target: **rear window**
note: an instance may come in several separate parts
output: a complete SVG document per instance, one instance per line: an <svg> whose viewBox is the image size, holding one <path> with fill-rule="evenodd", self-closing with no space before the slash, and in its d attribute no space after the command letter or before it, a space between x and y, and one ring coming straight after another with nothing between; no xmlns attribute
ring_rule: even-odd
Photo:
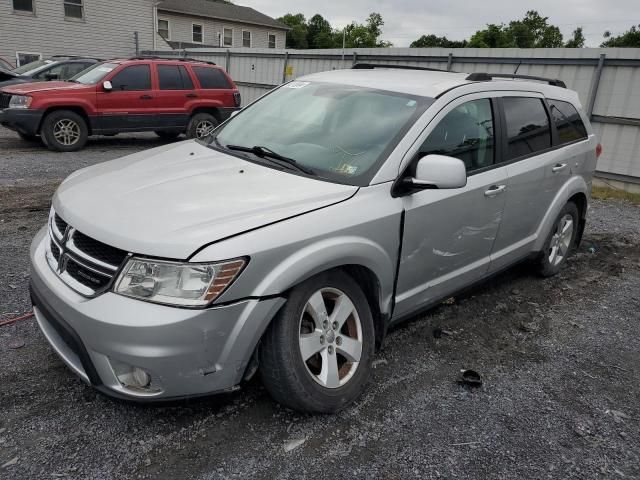
<svg viewBox="0 0 640 480"><path fill-rule="evenodd" d="M184 90L193 89L193 84L184 66L170 65L158 65L159 88L162 90Z"/></svg>
<svg viewBox="0 0 640 480"><path fill-rule="evenodd" d="M216 68L204 67L192 67L195 74L200 84L202 89L229 89L231 86L225 74Z"/></svg>
<svg viewBox="0 0 640 480"><path fill-rule="evenodd" d="M549 120L542 100L537 98L513 97L504 97L503 101L507 134L507 144L506 161L528 155L551 147L551 136Z"/></svg>
<svg viewBox="0 0 640 480"><path fill-rule="evenodd" d="M557 100L548 100L552 117L557 130L560 144L565 144L584 139L588 137L586 128L576 108L571 103Z"/></svg>

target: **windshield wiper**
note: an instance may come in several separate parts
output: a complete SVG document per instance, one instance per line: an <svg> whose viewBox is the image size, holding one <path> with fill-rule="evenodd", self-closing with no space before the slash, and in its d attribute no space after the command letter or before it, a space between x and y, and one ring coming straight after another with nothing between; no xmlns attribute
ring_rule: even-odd
<svg viewBox="0 0 640 480"><path fill-rule="evenodd" d="M226 145L224 148L231 150L253 153L255 155L262 158L268 158L278 160L287 164L304 173L311 175L315 175L315 172L309 168L300 164L295 160L281 155L267 147L261 146L257 146L249 147L237 145Z"/></svg>

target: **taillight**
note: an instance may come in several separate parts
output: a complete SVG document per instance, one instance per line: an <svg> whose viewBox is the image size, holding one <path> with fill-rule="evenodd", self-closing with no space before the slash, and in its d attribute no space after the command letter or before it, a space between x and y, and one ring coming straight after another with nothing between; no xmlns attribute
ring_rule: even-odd
<svg viewBox="0 0 640 480"><path fill-rule="evenodd" d="M601 144L599 142L596 147L595 154L596 152L596 158L599 158L601 155L603 151L603 148Z"/></svg>
<svg viewBox="0 0 640 480"><path fill-rule="evenodd" d="M233 94L235 105L236 107L240 107L241 103L241 96L239 92L234 92Z"/></svg>

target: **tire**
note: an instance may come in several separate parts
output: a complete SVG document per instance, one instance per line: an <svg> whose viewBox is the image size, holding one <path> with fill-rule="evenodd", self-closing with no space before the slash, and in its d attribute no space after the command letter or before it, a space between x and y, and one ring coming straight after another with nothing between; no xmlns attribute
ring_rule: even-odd
<svg viewBox="0 0 640 480"><path fill-rule="evenodd" d="M47 115L43 122L40 133L46 146L51 150L56 151L67 152L78 151L84 147L88 138L88 128L86 122L82 116L72 111L66 110L57 110Z"/></svg>
<svg viewBox="0 0 640 480"><path fill-rule="evenodd" d="M292 289L286 304L275 317L264 336L259 349L260 369L263 384L274 399L283 405L302 412L325 413L337 412L352 403L362 392L370 374L375 345L375 335L372 315L366 297L356 282L348 275L338 270L321 274L306 281ZM334 313L343 325L333 323ZM338 305L343 306L338 310L333 309ZM320 312L317 316L311 312Z"/></svg>
<svg viewBox="0 0 640 480"><path fill-rule="evenodd" d="M154 133L159 137L163 139L172 140L170 139L175 139L180 136L180 132L172 131L155 131Z"/></svg>
<svg viewBox="0 0 640 480"><path fill-rule="evenodd" d="M193 116L189 122L186 133L187 138L204 138L210 135L213 130L218 126L219 122L213 115L206 113L198 113Z"/></svg>
<svg viewBox="0 0 640 480"><path fill-rule="evenodd" d="M39 142L40 138L36 135L31 135L18 132L18 136L23 140L30 143Z"/></svg>
<svg viewBox="0 0 640 480"><path fill-rule="evenodd" d="M545 242L543 250L538 258L536 266L539 274L545 277L549 277L558 273L562 268L575 246L575 242L579 224L579 212L577 206L572 202L568 202L563 208L555 220L554 225Z"/></svg>

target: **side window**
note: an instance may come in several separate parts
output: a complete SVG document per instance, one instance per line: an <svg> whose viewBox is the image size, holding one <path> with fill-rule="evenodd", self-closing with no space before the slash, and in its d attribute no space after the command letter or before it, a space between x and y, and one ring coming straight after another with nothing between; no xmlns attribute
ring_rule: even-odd
<svg viewBox="0 0 640 480"><path fill-rule="evenodd" d="M437 154L451 156L462 160L465 164L467 171L471 171L488 166L494 163L495 140L494 135L494 124L491 103L490 99L480 99L467 102L455 108L446 115L429 135L420 149L420 156L431 154Z"/></svg>
<svg viewBox="0 0 640 480"><path fill-rule="evenodd" d="M157 65L158 72L159 86L160 90L189 90L193 89L193 84L185 67L181 65Z"/></svg>
<svg viewBox="0 0 640 480"><path fill-rule="evenodd" d="M191 78L185 66L180 65L178 68L179 68L179 72L181 77L183 88L187 90L193 90L194 86Z"/></svg>
<svg viewBox="0 0 640 480"><path fill-rule="evenodd" d="M557 100L548 100L552 117L559 136L560 144L564 144L583 139L588 138L586 128L577 110L571 103Z"/></svg>
<svg viewBox="0 0 640 480"><path fill-rule="evenodd" d="M503 101L506 124L507 150L505 157L506 161L549 148L551 144L551 136L549 120L542 100L537 98L517 97L504 97Z"/></svg>
<svg viewBox="0 0 640 480"><path fill-rule="evenodd" d="M231 88L226 76L221 71L216 68L206 67L192 67L193 70L200 83L202 89L226 89Z"/></svg>
<svg viewBox="0 0 640 480"><path fill-rule="evenodd" d="M44 70L33 75L33 78L39 80L44 80L55 79L57 80L62 79L62 76L65 65L61 63L49 68Z"/></svg>
<svg viewBox="0 0 640 480"><path fill-rule="evenodd" d="M158 71L159 87L160 90L179 90L183 89L183 85L182 80L178 66L172 65L158 65L157 68Z"/></svg>
<svg viewBox="0 0 640 480"><path fill-rule="evenodd" d="M116 74L111 80L114 91L132 91L151 90L151 78L149 65L133 65L125 68Z"/></svg>
<svg viewBox="0 0 640 480"><path fill-rule="evenodd" d="M87 63L76 62L67 64L64 70L62 75L62 79L66 80L73 77L79 73L90 67L93 64Z"/></svg>

